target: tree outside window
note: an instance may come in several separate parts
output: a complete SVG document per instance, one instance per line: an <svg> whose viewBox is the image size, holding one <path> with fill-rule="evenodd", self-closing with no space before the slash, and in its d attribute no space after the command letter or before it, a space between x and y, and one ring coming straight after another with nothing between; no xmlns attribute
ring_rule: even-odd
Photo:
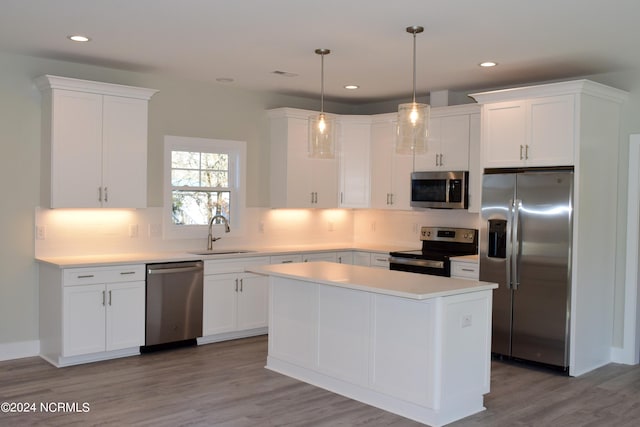
<svg viewBox="0 0 640 427"><path fill-rule="evenodd" d="M183 151L171 151L172 215L173 225L206 225L214 215L220 214L230 219L230 201L232 190L230 186L229 155L224 153Z"/></svg>

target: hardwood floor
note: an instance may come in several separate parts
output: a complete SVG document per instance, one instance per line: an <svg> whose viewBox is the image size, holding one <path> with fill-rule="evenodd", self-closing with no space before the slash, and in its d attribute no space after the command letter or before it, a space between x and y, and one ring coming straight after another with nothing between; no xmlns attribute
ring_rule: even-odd
<svg viewBox="0 0 640 427"><path fill-rule="evenodd" d="M0 402L35 403L37 411L33 414L0 413L0 426L129 426L317 426L416 426L420 424L264 369L268 341L265 336L149 354L140 356L59 369L53 367L39 358L30 358L0 363ZM571 378L545 370L493 361L491 393L484 397L487 410L449 425L457 427L506 426L635 426L640 425L640 367L612 364L578 378ZM57 402L77 404L77 411L41 412L41 401L54 410ZM85 401L88 405L89 412L82 412Z"/></svg>

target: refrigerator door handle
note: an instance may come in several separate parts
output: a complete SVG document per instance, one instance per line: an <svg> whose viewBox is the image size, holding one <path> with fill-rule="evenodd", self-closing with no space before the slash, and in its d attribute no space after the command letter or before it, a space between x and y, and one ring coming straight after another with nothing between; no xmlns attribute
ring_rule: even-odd
<svg viewBox="0 0 640 427"><path fill-rule="evenodd" d="M512 244L511 261L512 281L511 288L514 290L518 290L519 280L518 264L520 252L519 212L522 205L522 200L515 199L512 208Z"/></svg>
<svg viewBox="0 0 640 427"><path fill-rule="evenodd" d="M512 289L512 283L511 266L512 254L513 250L512 241L513 217L513 213L514 199L509 201L508 209L506 230L505 267L506 277L506 281L505 281L507 289Z"/></svg>

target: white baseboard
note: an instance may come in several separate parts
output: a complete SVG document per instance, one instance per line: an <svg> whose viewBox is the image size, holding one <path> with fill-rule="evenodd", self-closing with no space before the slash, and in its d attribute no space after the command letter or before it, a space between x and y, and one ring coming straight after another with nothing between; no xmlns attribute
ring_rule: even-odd
<svg viewBox="0 0 640 427"><path fill-rule="evenodd" d="M27 341L7 343L0 343L0 361L10 360L15 359L38 356L40 351L40 344L39 340L33 340L31 341Z"/></svg>
<svg viewBox="0 0 640 427"><path fill-rule="evenodd" d="M638 364L638 357L634 353L633 349L629 349L618 347L611 347L611 360L613 363L617 363L630 365L634 365Z"/></svg>

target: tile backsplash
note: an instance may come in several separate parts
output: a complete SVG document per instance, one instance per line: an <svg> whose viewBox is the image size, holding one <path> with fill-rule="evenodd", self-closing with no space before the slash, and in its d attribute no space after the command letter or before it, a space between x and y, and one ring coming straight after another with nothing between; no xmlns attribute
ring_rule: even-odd
<svg viewBox="0 0 640 427"><path fill-rule="evenodd" d="M332 244L341 245L360 244L384 244L419 247L419 228L424 225L451 226L478 228L479 220L477 214L470 214L465 211L437 210L393 211L366 209L361 210L339 209L285 209L247 208L242 225L232 224L232 233L220 234L222 238L213 244L218 248L226 248L246 246L298 246ZM135 210L89 209L38 209L35 213L35 256L42 257L71 255L193 250L205 249L206 245L206 229L199 238L182 239L163 237L162 208L151 208Z"/></svg>

